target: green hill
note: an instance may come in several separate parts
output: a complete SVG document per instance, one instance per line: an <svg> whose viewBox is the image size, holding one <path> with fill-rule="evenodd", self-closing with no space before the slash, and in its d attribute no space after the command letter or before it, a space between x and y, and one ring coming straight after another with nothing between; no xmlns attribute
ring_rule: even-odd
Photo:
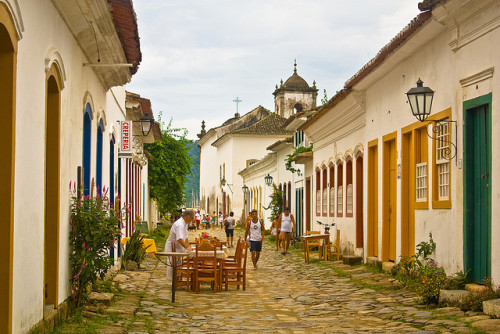
<svg viewBox="0 0 500 334"><path fill-rule="evenodd" d="M193 162L191 166L191 171L192 175L188 175L187 181L184 186L184 193L186 197L186 207L193 207L197 205L197 202L199 190L199 175L200 171L199 167L200 161L200 149L196 143L197 142L192 141L187 144L190 148L188 155L192 158Z"/></svg>

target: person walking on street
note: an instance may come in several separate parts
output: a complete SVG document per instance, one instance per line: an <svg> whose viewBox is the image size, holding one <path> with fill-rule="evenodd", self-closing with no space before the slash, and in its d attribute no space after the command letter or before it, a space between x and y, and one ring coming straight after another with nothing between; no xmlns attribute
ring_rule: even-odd
<svg viewBox="0 0 500 334"><path fill-rule="evenodd" d="M221 211L220 213L219 211L218 222L219 223L221 230L224 226L224 223L223 222L225 217L224 216Z"/></svg>
<svg viewBox="0 0 500 334"><path fill-rule="evenodd" d="M272 234L275 238L276 250L277 252L281 247L281 242L280 238L281 238L280 234L280 230L278 222L278 219L275 217L272 223Z"/></svg>
<svg viewBox="0 0 500 334"><path fill-rule="evenodd" d="M188 209L182 213L180 218L172 225L168 238L165 244L165 250L168 252L172 252L175 244L175 252L179 253L183 253L187 250L193 251L193 248L189 245L188 238L188 227L195 218L195 214L194 210ZM169 265L167 268L167 278L172 279L173 272L172 267L173 263L171 257L169 257Z"/></svg>
<svg viewBox="0 0 500 334"><path fill-rule="evenodd" d="M257 214L257 210L253 209L250 213L250 219L247 218L246 224L245 241L249 235L250 243L250 248L252 260L253 266L254 264L254 269L257 269L257 263L260 257L260 253L262 249L262 243L265 233L265 229L264 225L258 217Z"/></svg>
<svg viewBox="0 0 500 334"><path fill-rule="evenodd" d="M233 247L234 226L235 223L234 212L230 212L230 215L224 221L225 230L227 239L227 243L228 247Z"/></svg>
<svg viewBox="0 0 500 334"><path fill-rule="evenodd" d="M201 220L200 212L198 209L195 215L196 223L197 230L198 229L200 228L200 224Z"/></svg>
<svg viewBox="0 0 500 334"><path fill-rule="evenodd" d="M288 249L290 242L291 234L295 232L295 220L293 216L290 212L288 207L285 207L284 212L280 216L278 221L278 225L280 226L281 239L282 247L282 254L289 254Z"/></svg>
<svg viewBox="0 0 500 334"><path fill-rule="evenodd" d="M217 218L216 212L214 210L211 216L211 226L213 230L215 227L216 222Z"/></svg>

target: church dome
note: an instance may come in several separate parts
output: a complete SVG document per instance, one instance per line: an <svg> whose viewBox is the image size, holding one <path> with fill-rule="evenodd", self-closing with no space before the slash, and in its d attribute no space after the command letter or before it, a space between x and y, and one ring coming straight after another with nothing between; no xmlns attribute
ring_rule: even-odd
<svg viewBox="0 0 500 334"><path fill-rule="evenodd" d="M295 68L294 73L292 76L288 78L284 84L285 88L294 89L308 89L310 88L306 81L301 77L297 74L296 70Z"/></svg>

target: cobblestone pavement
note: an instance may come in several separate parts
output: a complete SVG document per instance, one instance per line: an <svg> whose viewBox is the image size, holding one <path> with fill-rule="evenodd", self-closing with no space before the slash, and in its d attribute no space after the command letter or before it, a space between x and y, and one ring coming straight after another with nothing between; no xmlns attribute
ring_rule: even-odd
<svg viewBox="0 0 500 334"><path fill-rule="evenodd" d="M213 293L207 284L198 294L181 290L177 291L175 304L170 303L171 286L166 277L166 265L153 259L148 260L149 270L119 273L114 280L126 294L118 295L113 305L101 311L114 317L115 323L102 325L97 331L103 333L216 333L220 332L235 333L242 332L265 333L402 333L406 332L425 333L481 333L469 323L495 321L482 314L474 313L465 313L456 308L444 308L430 311L417 304L416 295L412 292L397 288L387 275L369 271L364 267L349 267L337 262L328 264L316 262L305 264L300 254L283 255L269 242L265 242L258 270L253 270L249 256L246 292L232 287L228 291ZM222 237L224 231L216 229L208 232ZM339 269L351 277L339 275ZM200 232L190 232L190 239ZM237 236L243 234L239 230ZM387 286L380 290L381 285Z"/></svg>

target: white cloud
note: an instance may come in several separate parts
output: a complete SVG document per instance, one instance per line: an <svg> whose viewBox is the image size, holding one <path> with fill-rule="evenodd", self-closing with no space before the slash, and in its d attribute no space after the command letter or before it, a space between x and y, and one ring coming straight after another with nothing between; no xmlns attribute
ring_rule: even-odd
<svg viewBox="0 0 500 334"><path fill-rule="evenodd" d="M321 94L325 87L330 98L353 75L418 14L417 4L419 0L404 1L396 0L307 0L169 0L135 0L134 5L137 14L143 59L138 72L126 89L152 100L154 112L164 111L164 120L173 117L174 127L186 127L189 131L188 137L195 139L204 118L208 130L234 115L236 108L232 100L238 95L243 101L240 105L240 113L246 113L260 104L273 111L273 92L280 79L286 80L293 72L293 60L297 58L299 74L311 85L315 79Z"/></svg>

